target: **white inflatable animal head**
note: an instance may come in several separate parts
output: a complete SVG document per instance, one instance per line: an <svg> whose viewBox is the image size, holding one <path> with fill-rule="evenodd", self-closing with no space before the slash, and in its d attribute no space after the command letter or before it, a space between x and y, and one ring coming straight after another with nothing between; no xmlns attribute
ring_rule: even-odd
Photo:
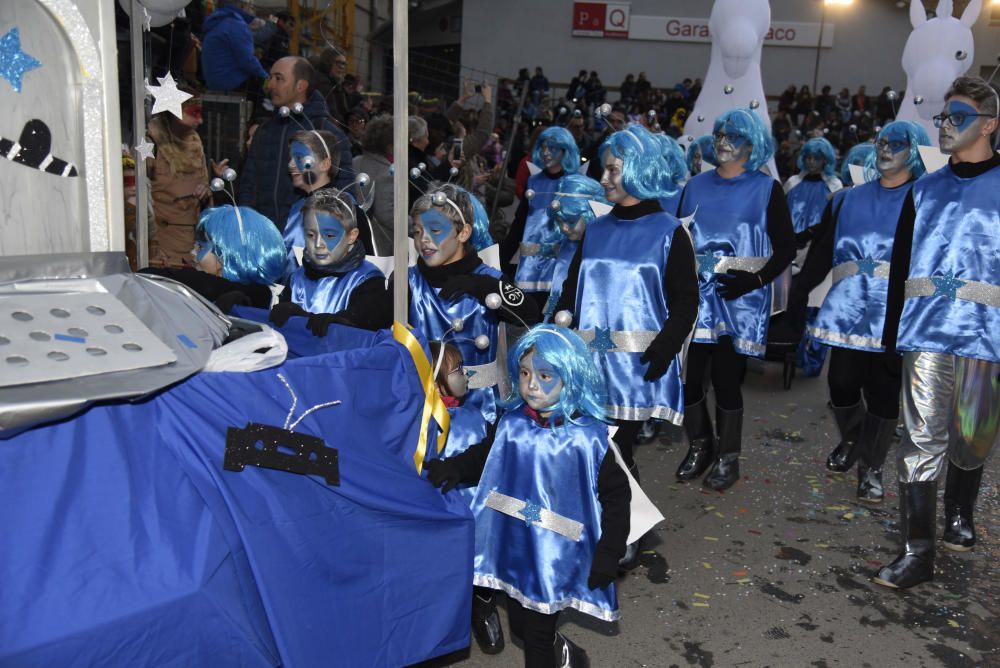
<svg viewBox="0 0 1000 668"><path fill-rule="evenodd" d="M974 42L971 28L979 16L982 6L982 0L971 0L959 19L952 17L953 0L938 0L935 18L928 19L922 0L910 0L910 19L913 29L905 45L902 60L903 68L907 76L906 95L903 105L908 113L901 110L899 118L920 118L926 123L943 108L945 94L952 82L968 70L974 59ZM920 100L913 110L909 109L915 100Z"/></svg>
<svg viewBox="0 0 1000 668"><path fill-rule="evenodd" d="M709 19L709 26L713 41L721 50L723 68L728 78L734 80L742 78L754 63L759 67L763 42L770 25L770 9L768 0L716 0Z"/></svg>

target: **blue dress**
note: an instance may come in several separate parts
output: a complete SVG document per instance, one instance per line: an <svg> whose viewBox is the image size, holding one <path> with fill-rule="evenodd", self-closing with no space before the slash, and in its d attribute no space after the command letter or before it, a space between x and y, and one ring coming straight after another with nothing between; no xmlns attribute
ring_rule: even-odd
<svg viewBox="0 0 1000 668"><path fill-rule="evenodd" d="M823 212L833 192L839 191L841 187L838 181L830 183L822 179L816 179L802 178L797 175L789 179L791 186L786 193L786 197L791 215L795 233L797 234L817 225L821 222ZM797 182L792 184L794 178Z"/></svg>
<svg viewBox="0 0 1000 668"><path fill-rule="evenodd" d="M549 205L554 198L555 187L559 183L542 172L529 177L526 188L535 191L535 195L527 202L528 209L523 238L519 249L520 257L515 276L515 282L524 292L547 292L552 288L555 259L564 236L548 216Z"/></svg>

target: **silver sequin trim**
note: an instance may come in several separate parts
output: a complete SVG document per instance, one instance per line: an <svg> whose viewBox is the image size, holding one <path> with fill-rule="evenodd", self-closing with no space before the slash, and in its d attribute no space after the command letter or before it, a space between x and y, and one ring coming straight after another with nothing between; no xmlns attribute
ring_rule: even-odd
<svg viewBox="0 0 1000 668"><path fill-rule="evenodd" d="M881 338L849 334L844 334L825 329L813 327L809 327L808 330L809 335L819 340L820 343L831 345L842 345L857 348L861 348L875 352L883 351Z"/></svg>
<svg viewBox="0 0 1000 668"><path fill-rule="evenodd" d="M579 522L550 511L542 507L539 512L540 520L531 522L532 526L537 526L559 534L573 541L580 541L583 529L583 524ZM525 521L526 517L518 512L522 510L527 506L525 501L491 490L485 502L486 506L519 520Z"/></svg>
<svg viewBox="0 0 1000 668"><path fill-rule="evenodd" d="M664 406L642 407L607 405L606 410L609 417L619 420L638 421L644 421L650 419L659 419L668 421L676 425L681 425L683 421L683 413Z"/></svg>
<svg viewBox="0 0 1000 668"><path fill-rule="evenodd" d="M859 267L857 261L850 261L832 267L832 282L834 283L859 273ZM890 263L881 261L876 264L873 275L878 278L887 279L889 278Z"/></svg>
<svg viewBox="0 0 1000 668"><path fill-rule="evenodd" d="M532 292L549 291L552 285L551 281L542 281L536 282L522 281L518 281L517 286L522 290L526 292Z"/></svg>
<svg viewBox="0 0 1000 668"><path fill-rule="evenodd" d="M763 355L766 348L765 344L760 344L735 337L731 333L726 330L725 323L719 322L715 329L703 328L696 328L694 331L694 343L705 343L704 339L708 339L712 343L716 343L718 339L721 335L727 335L731 336L734 347L738 352L759 355Z"/></svg>
<svg viewBox="0 0 1000 668"><path fill-rule="evenodd" d="M607 352L634 353L644 353L659 332L657 331L636 330L634 331L611 331L610 336L611 340L615 347ZM588 344L595 338L595 330L577 330L577 334Z"/></svg>
<svg viewBox="0 0 1000 668"><path fill-rule="evenodd" d="M715 266L715 273L725 273L732 270L738 270L752 272L757 272L765 266L769 258L768 257L746 256L721 256Z"/></svg>
<svg viewBox="0 0 1000 668"><path fill-rule="evenodd" d="M521 256L535 256L539 254L541 250L541 244L535 243L521 243L519 247L519 252ZM553 253L558 252L559 246L555 245L553 248Z"/></svg>
<svg viewBox="0 0 1000 668"><path fill-rule="evenodd" d="M1000 308L1000 286L977 281L965 281L963 285L955 290L955 298L997 308ZM905 289L905 295L907 299L934 295L937 289L931 278L915 278L906 280Z"/></svg>
<svg viewBox="0 0 1000 668"><path fill-rule="evenodd" d="M500 380L500 375L497 361L481 365L477 365L465 366L466 372L473 371L469 378L469 389L476 389L492 387L498 384Z"/></svg>
<svg viewBox="0 0 1000 668"><path fill-rule="evenodd" d="M587 615L609 622L618 620L620 615L619 610L607 610L591 603L574 598L565 599L554 603L541 603L527 597L515 587L492 576L474 574L474 585L488 588L504 592L523 606L528 609L545 614L552 614L568 608L573 608Z"/></svg>

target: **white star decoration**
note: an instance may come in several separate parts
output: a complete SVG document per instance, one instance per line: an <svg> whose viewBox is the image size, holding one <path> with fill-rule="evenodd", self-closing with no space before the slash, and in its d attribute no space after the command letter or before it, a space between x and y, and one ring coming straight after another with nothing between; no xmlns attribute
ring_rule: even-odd
<svg viewBox="0 0 1000 668"><path fill-rule="evenodd" d="M169 71L165 77L158 77L159 86L153 86L146 81L145 86L148 93L154 97L154 103L152 111L153 115L167 110L178 118L182 118L182 103L193 96L179 90L172 76Z"/></svg>
<svg viewBox="0 0 1000 668"><path fill-rule="evenodd" d="M153 158L154 143L149 142L145 137L141 142L135 146L135 150L138 156L139 161L143 161L148 158Z"/></svg>
<svg viewBox="0 0 1000 668"><path fill-rule="evenodd" d="M145 32L151 32L151 23L152 17L148 10L144 7L142 8L143 14L143 27Z"/></svg>

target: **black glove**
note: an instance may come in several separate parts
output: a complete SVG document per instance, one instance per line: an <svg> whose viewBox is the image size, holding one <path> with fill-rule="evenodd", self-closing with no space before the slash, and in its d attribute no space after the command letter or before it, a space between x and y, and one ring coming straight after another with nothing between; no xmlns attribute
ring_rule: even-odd
<svg viewBox="0 0 1000 668"><path fill-rule="evenodd" d="M238 290L234 290L221 294L215 301L216 306L224 313L228 314L235 305L247 306L251 306L251 301L248 295Z"/></svg>
<svg viewBox="0 0 1000 668"><path fill-rule="evenodd" d="M643 380L650 382L656 381L664 375L668 370L669 364L658 351L654 350L652 343L639 359L640 363L647 363L648 367L643 376Z"/></svg>
<svg viewBox="0 0 1000 668"><path fill-rule="evenodd" d="M465 274L448 277L439 294L442 300L449 301L457 300L462 294L468 294L485 304L486 297L491 293L501 294L500 280L491 276L480 274Z"/></svg>
<svg viewBox="0 0 1000 668"><path fill-rule="evenodd" d="M462 482L461 473L458 466L454 462L449 459L433 460L425 462L424 468L427 472L428 481L436 487L441 488L442 493L446 493L456 487Z"/></svg>
<svg viewBox="0 0 1000 668"><path fill-rule="evenodd" d="M607 558L603 553L599 552L594 555L587 582L588 589L598 589L608 587L615 579L618 572L618 566L617 561L612 558Z"/></svg>
<svg viewBox="0 0 1000 668"><path fill-rule="evenodd" d="M344 314L340 313L329 314L325 313L310 315L307 321L306 326L315 336L320 337L326 336L328 330L331 324L337 324L351 326L356 326L354 322Z"/></svg>
<svg viewBox="0 0 1000 668"><path fill-rule="evenodd" d="M809 228L801 232L800 232L795 235L796 246L799 250L805 248L811 241L814 235L814 228Z"/></svg>
<svg viewBox="0 0 1000 668"><path fill-rule="evenodd" d="M732 270L724 274L718 276L718 281L717 292L723 299L728 301L736 299L745 295L764 286L758 274L741 270Z"/></svg>
<svg viewBox="0 0 1000 668"><path fill-rule="evenodd" d="M269 320L280 328L284 326L291 317L296 316L308 316L312 314L293 302L280 302L270 309Z"/></svg>

